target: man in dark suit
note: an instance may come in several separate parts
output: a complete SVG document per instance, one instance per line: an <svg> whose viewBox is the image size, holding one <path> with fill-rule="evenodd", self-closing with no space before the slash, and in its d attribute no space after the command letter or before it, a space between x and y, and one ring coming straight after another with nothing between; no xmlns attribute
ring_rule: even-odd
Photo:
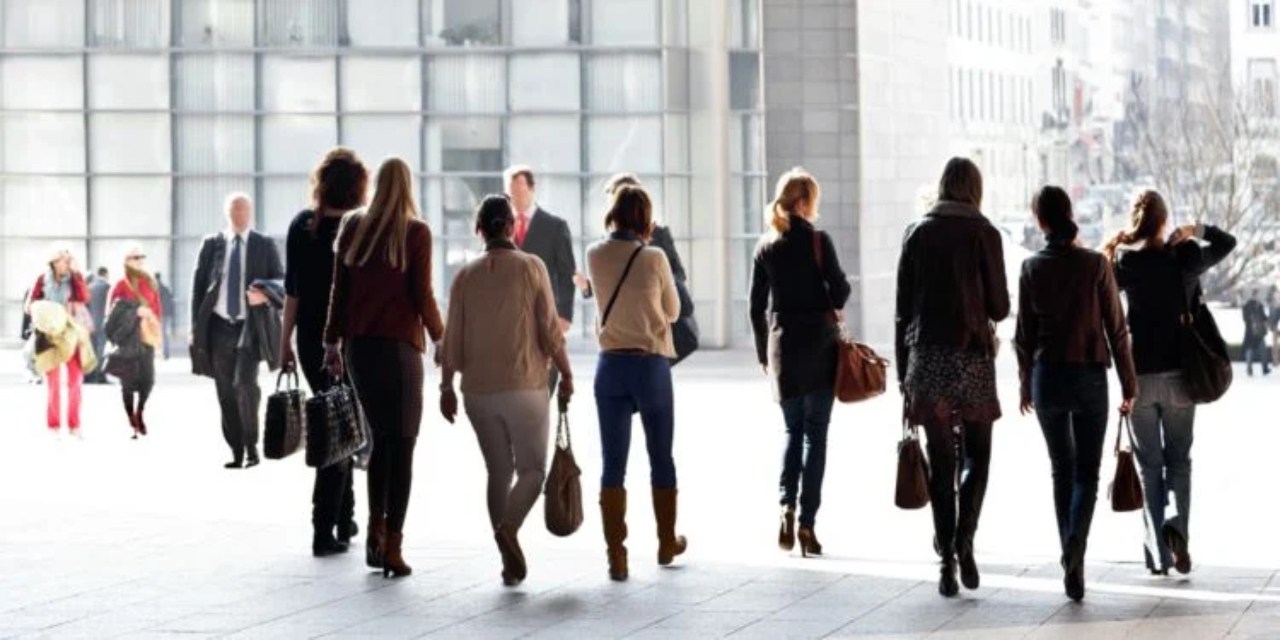
<svg viewBox="0 0 1280 640"><path fill-rule="evenodd" d="M86 375L85 382L91 384L105 384L109 381L102 369L103 357L106 339L105 327L106 311L111 285L109 281L109 271L104 267L100 267L93 278L88 282L89 296L88 307L93 324L93 331L91 335L91 341L96 357L97 367Z"/></svg>
<svg viewBox="0 0 1280 640"><path fill-rule="evenodd" d="M284 271L277 247L271 239L252 230L253 204L246 194L234 194L227 199L228 228L203 240L192 283L191 304L191 353L194 374L214 377L221 409L223 434L234 458L224 466L231 469L258 465L258 415L261 393L257 380L260 361L278 350L278 344L262 344L269 341L250 319L257 313L275 313L262 289L250 286L257 280L283 280Z"/></svg>
<svg viewBox="0 0 1280 640"><path fill-rule="evenodd" d="M524 251L540 258L546 267L549 275L562 331L568 333L574 316L575 294L574 276L576 269L571 232L566 221L542 209L536 202L536 181L532 170L528 166L518 165L508 168L504 173L504 181L516 215L514 243ZM550 390L554 395L558 377L556 369L550 368Z"/></svg>

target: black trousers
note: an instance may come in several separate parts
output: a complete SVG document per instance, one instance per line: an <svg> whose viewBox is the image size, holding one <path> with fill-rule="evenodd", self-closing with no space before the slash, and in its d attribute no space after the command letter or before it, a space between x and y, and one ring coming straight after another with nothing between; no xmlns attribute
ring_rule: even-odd
<svg viewBox="0 0 1280 640"><path fill-rule="evenodd" d="M971 549L978 524L988 482L992 440L992 425L988 423L964 422L960 427L960 441L956 440L956 426L944 424L925 424L930 472L930 497L937 546L944 559L948 558L960 548ZM957 492L957 474L959 487Z"/></svg>
<svg viewBox="0 0 1280 640"><path fill-rule="evenodd" d="M349 460L316 470L312 496L313 511L312 516L313 527L318 531L329 531L336 525L345 526L354 520L354 495L352 462ZM322 327L318 329L306 328L300 321L297 336L297 349L298 365L313 394L319 394L332 384L330 376L324 371L323 360Z"/></svg>
<svg viewBox="0 0 1280 640"><path fill-rule="evenodd" d="M259 358L247 356L241 357L238 347L244 322L233 323L215 315L210 321L209 332L213 370L222 417L222 428L225 441L230 448L235 460L242 461L246 453L255 455L259 437L258 411L262 394L257 380Z"/></svg>
<svg viewBox="0 0 1280 640"><path fill-rule="evenodd" d="M346 357L347 366L374 437L374 444L368 472L368 500L371 514L385 514L387 531L392 534L402 532L407 513L413 478L413 456L423 411L423 391L424 367L423 356L411 344L395 340L371 338L355 338L349 342Z"/></svg>

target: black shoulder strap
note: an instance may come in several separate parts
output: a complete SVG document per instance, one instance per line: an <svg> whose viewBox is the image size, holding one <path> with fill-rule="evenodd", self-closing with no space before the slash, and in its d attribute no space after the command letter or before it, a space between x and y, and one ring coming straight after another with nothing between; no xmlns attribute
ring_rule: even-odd
<svg viewBox="0 0 1280 640"><path fill-rule="evenodd" d="M628 276L638 255L646 247L642 243L631 255L619 281L613 292L607 305L601 320L601 328L605 326L624 283Z"/></svg>

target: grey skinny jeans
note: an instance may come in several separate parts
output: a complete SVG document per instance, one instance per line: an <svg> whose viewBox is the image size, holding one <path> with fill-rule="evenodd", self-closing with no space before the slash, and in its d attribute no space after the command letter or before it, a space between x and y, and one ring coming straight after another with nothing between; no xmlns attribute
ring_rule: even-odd
<svg viewBox="0 0 1280 640"><path fill-rule="evenodd" d="M1173 527L1189 541L1189 518L1191 503L1191 459L1195 406L1187 396L1181 373L1175 371L1139 376L1139 394L1132 415L1135 456L1139 465L1145 503L1144 522L1146 526L1145 557L1147 567L1154 570L1172 567L1172 555L1162 532L1165 525ZM1176 511L1175 516L1167 517L1170 491Z"/></svg>

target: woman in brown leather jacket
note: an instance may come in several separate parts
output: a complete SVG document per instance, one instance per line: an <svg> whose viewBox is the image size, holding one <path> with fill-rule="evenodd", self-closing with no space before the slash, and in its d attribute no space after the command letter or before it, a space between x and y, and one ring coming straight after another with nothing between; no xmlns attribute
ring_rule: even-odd
<svg viewBox="0 0 1280 640"><path fill-rule="evenodd" d="M936 549L942 558L939 593L950 598L960 591L956 579L957 558L965 588L978 589L979 575L973 553L973 542L987 483L993 422L1001 416L995 381L995 324L1008 316L1010 305L1004 271L1001 234L981 213L982 175L969 159L953 158L946 165L939 185L938 202L926 216L907 230L898 269L895 332L898 376L908 423L925 426L931 470L930 493L934 521ZM961 463L957 510L957 465Z"/></svg>
<svg viewBox="0 0 1280 640"><path fill-rule="evenodd" d="M1052 467L1054 495L1066 595L1077 602L1084 598L1084 557L1096 499L1109 410L1106 371L1114 358L1123 393L1122 414L1130 411L1138 386L1129 334L1112 267L1102 254L1079 246L1069 196L1059 187L1045 186L1034 199L1032 208L1046 239L1046 247L1023 262L1019 288L1016 343L1021 385L1021 410L1024 415L1034 409L1045 438Z"/></svg>

